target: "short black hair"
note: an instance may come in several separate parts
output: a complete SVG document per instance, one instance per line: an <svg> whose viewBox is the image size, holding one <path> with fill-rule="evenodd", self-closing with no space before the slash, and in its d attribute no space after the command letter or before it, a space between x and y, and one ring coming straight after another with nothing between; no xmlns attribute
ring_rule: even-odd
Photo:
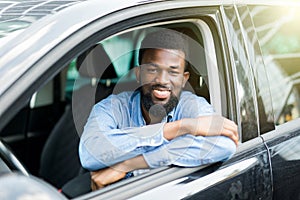
<svg viewBox="0 0 300 200"><path fill-rule="evenodd" d="M142 41L141 44L139 51L139 64L141 64L142 60L144 54L147 49L165 49L180 50L184 52L185 56L185 68L186 70L188 64L187 60L188 56L188 43L185 35L181 33L174 30L168 29L163 29L147 34L145 37Z"/></svg>

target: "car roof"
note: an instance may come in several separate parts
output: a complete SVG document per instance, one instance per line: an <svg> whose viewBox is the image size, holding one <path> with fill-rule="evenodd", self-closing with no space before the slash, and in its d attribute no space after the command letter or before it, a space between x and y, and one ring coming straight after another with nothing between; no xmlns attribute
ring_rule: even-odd
<svg viewBox="0 0 300 200"><path fill-rule="evenodd" d="M0 81L1 85L0 92L0 96L5 91L44 54L54 47L71 34L85 25L102 16L113 12L136 4L136 0L127 1L115 0L110 2L98 0L75 0L59 1L47 0L25 1L20 2L15 0L8 2L0 1L0 7L3 8L0 12L0 23L6 30L1 33L3 37L0 41L0 72ZM38 50L37 47L41 49L45 51ZM86 10L90 11L82 13ZM98 6L102 4L104 6Z"/></svg>
<svg viewBox="0 0 300 200"><path fill-rule="evenodd" d="M27 27L34 22L48 15L50 15L81 2L88 1L86 0L14 0L6 1L0 0L0 38L1 38L15 31L21 30ZM223 4L241 3L245 3L245 1L232 0L214 1L214 0L210 2L213 2ZM158 0L146 0L142 1L139 1L139 3L147 3L156 1ZM282 2L279 0L269 0L269 3L276 2ZM259 1L258 2L251 0L253 1L249 3L263 3ZM204 3L208 0L199 0Z"/></svg>
<svg viewBox="0 0 300 200"><path fill-rule="evenodd" d="M154 0L116 0L112 1L100 0L34 0L22 1L18 0L8 1L0 1L0 32L4 38L0 39L0 68L0 95L4 93L10 86L44 54L49 51L67 37L66 35L70 35L80 28L96 19L123 9L136 6L136 5L153 3L162 1L167 3L172 1ZM237 0L205 0L193 1L173 0L174 5L179 7L209 5L228 5L244 3L247 1ZM1 31L1 24L7 28ZM81 12L89 10L87 12Z"/></svg>
<svg viewBox="0 0 300 200"><path fill-rule="evenodd" d="M5 36L15 31L23 29L27 27L34 22L48 15L50 15L73 5L86 0L61 0L57 1L49 0L29 0L25 1L17 0L10 1L0 1L0 38Z"/></svg>
<svg viewBox="0 0 300 200"><path fill-rule="evenodd" d="M83 2L88 0L13 0L7 1L0 0L0 38L1 38L13 32L24 29L34 22L44 17L58 12L64 9L72 6L78 3ZM215 0L211 0L210 3L206 0L200 0L197 2L201 2L211 4L213 1L215 5L216 4L222 4L224 5L229 4L233 4L246 3L246 0L221 0L223 1ZM268 2L264 2L252 0L248 3L255 4L268 4L277 3L283 2L280 0L269 0ZM143 1L134 1L138 4L159 1L163 0L145 0ZM127 1L122 3L126 6L126 2L131 2L127 0ZM297 2L292 0L289 2Z"/></svg>

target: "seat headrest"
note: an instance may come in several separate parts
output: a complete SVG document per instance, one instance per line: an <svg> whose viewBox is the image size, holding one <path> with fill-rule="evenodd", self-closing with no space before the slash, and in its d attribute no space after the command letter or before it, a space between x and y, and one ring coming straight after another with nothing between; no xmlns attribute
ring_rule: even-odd
<svg viewBox="0 0 300 200"><path fill-rule="evenodd" d="M117 74L113 65L110 59L105 50L101 44L99 44L94 46L80 55L77 59L76 66L80 74L80 75L91 78L110 79L112 79L117 78Z"/></svg>

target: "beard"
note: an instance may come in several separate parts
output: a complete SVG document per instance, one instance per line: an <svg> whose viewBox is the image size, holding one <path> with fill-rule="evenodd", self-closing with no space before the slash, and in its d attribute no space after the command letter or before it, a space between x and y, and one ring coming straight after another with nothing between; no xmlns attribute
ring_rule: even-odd
<svg viewBox="0 0 300 200"><path fill-rule="evenodd" d="M172 93L168 102L164 104L155 104L153 101L150 93L148 93L144 94L141 90L141 102L144 107L149 114L149 115L162 120L162 119L176 107L178 103L178 98L173 94Z"/></svg>

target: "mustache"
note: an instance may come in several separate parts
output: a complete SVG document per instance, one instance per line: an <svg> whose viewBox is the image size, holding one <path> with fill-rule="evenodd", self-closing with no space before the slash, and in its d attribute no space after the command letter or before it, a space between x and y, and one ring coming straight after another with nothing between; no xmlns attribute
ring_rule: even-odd
<svg viewBox="0 0 300 200"><path fill-rule="evenodd" d="M158 84L154 84L156 85L152 85L151 88L152 90L159 89L171 90L171 87L169 87L164 85Z"/></svg>

